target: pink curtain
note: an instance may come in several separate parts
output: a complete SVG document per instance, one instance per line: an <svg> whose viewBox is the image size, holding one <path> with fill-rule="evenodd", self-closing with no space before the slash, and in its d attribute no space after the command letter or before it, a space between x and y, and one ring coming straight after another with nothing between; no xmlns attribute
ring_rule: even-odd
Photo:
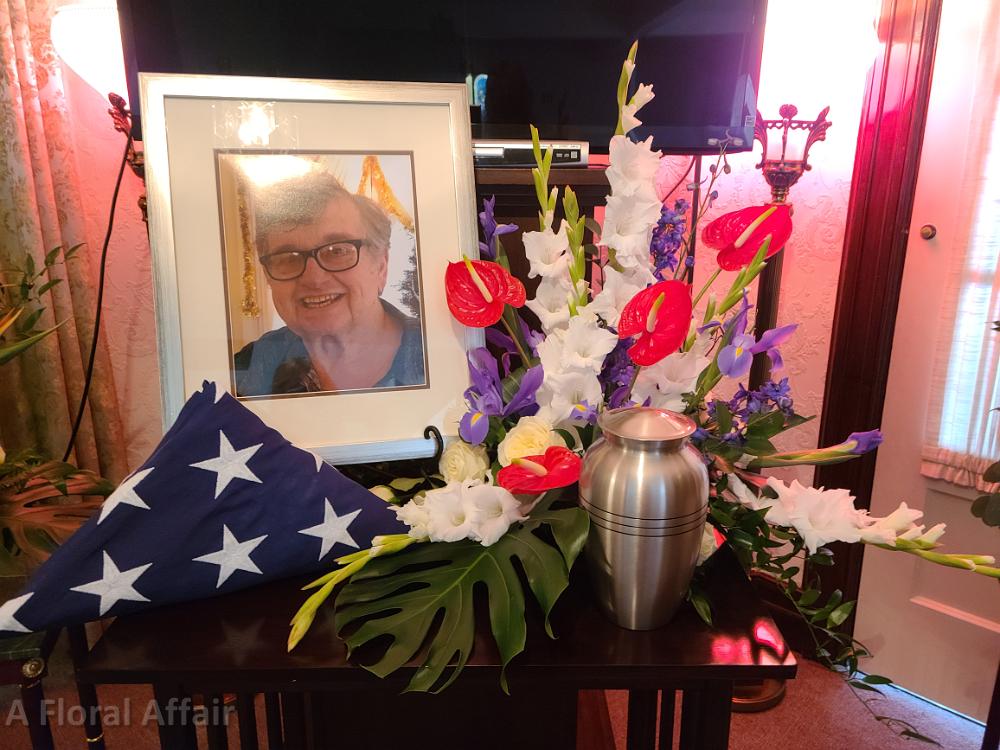
<svg viewBox="0 0 1000 750"><path fill-rule="evenodd" d="M55 6L54 0L0 0L0 267L23 266L26 256L32 255L40 268L46 251L61 245L67 247L87 240L61 70L49 34ZM92 334L96 292L96 258L99 248L86 246L70 263L57 266L52 273L64 280L43 298L46 309L41 322L46 328L63 321L61 328L20 357L0 368L0 443L9 451L31 446L54 458L62 457L81 395ZM101 340L88 408L71 460L116 482L127 473L123 434L106 342Z"/></svg>

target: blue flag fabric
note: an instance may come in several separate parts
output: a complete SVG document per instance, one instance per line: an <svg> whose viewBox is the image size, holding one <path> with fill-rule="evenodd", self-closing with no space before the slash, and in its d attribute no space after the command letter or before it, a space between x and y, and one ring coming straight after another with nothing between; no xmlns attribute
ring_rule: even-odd
<svg viewBox="0 0 1000 750"><path fill-rule="evenodd" d="M297 448L226 392L217 394L215 384L207 383L190 398L150 458L107 499L100 510L42 565L19 596L0 606L0 634L35 631L129 613L160 605L214 596L281 578L334 567L334 558L370 546L373 536L407 531L387 503L305 450Z"/></svg>

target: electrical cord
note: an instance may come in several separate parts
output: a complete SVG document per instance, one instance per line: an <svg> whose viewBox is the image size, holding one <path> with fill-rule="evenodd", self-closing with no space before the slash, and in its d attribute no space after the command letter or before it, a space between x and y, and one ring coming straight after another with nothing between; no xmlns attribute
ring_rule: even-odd
<svg viewBox="0 0 1000 750"><path fill-rule="evenodd" d="M112 197L107 225L107 229L102 248L99 272L98 289L92 339L83 389L73 427L62 461L67 462L73 450L89 398L89 392L93 376L98 345L106 274L106 267L109 244L114 224L115 211L125 169L132 146L132 136L127 134L125 148L121 161Z"/></svg>

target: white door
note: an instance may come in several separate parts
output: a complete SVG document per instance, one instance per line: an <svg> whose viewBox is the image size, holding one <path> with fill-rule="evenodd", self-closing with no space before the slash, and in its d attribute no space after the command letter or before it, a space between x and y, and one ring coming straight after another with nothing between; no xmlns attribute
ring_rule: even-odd
<svg viewBox="0 0 1000 750"><path fill-rule="evenodd" d="M981 493L920 475L921 454L928 417L936 336L952 337L950 329L937 334L944 299L944 279L951 259L966 236L961 224L968 221L967 198L960 195L971 121L984 93L976 90L977 61L984 55L996 55L1000 42L997 0L945 0L898 314L882 426L886 438L878 453L871 512L878 517L888 514L901 501L923 510L928 523L947 522L943 551L993 554L1000 558L1000 529L989 528L970 514L971 501ZM875 653L861 668L891 677L903 687L980 720L985 720L1000 656L1000 587L995 580L926 563L908 555L869 548L865 553L855 636ZM992 170L1000 166L1000 127L994 128ZM932 224L938 232L932 240L921 239L920 228ZM975 169L987 170L985 154ZM973 321L980 331L986 321Z"/></svg>

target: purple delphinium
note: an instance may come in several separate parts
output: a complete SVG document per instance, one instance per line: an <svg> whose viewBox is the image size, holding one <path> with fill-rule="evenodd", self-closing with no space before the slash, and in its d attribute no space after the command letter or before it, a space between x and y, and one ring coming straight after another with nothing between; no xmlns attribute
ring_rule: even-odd
<svg viewBox="0 0 1000 750"><path fill-rule="evenodd" d="M496 196L483 200L483 211L479 213L479 220L483 231L484 241L479 243L481 258L496 259L496 245L500 236L514 232L518 230L518 226L514 224L497 224L494 213Z"/></svg>
<svg viewBox="0 0 1000 750"><path fill-rule="evenodd" d="M788 378L784 378L779 382L768 381L756 390L749 390L740 384L732 399L725 403L732 417L732 428L728 433L715 436L725 442L734 445L743 445L746 440L746 431L749 420L756 415L779 411L789 418L794 414ZM708 415L710 419L716 419L717 404L713 401L707 404Z"/></svg>
<svg viewBox="0 0 1000 750"><path fill-rule="evenodd" d="M614 348L606 358L599 379L605 385L611 384L620 386L630 383L634 367L628 355L628 350L634 342L633 338L628 338L617 342Z"/></svg>
<svg viewBox="0 0 1000 750"><path fill-rule="evenodd" d="M652 234L650 251L653 259L654 267L654 273L659 280L667 280L673 278L672 274L676 271L678 260L678 252L684 241L684 234L686 230L686 220L685 215L689 207L688 201L681 199L676 201L672 209L664 205L661 209L661 214Z"/></svg>

